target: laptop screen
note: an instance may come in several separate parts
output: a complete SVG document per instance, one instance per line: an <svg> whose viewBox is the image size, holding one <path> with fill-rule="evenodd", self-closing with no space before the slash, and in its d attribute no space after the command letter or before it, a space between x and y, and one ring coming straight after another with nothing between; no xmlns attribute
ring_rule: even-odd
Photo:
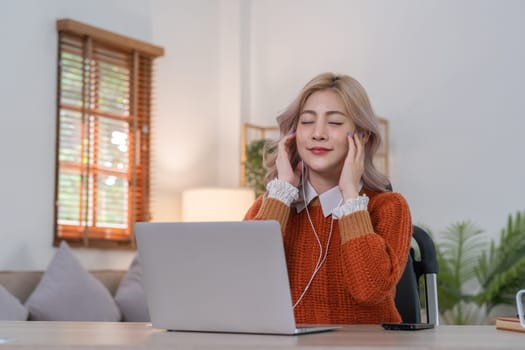
<svg viewBox="0 0 525 350"><path fill-rule="evenodd" d="M139 252L144 270L144 281L153 327L177 330L267 333L294 333L295 327L286 263L280 227L276 221L244 221L240 222L154 223L136 223L135 228Z"/></svg>

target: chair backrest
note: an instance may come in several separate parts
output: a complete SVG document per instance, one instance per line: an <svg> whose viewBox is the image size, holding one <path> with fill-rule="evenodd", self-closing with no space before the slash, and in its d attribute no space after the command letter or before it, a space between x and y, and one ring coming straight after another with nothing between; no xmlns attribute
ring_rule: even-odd
<svg viewBox="0 0 525 350"><path fill-rule="evenodd" d="M406 267L397 285L396 292L395 303L404 323L421 323L421 305L419 295L419 289L414 268L413 258L414 250L411 248Z"/></svg>
<svg viewBox="0 0 525 350"><path fill-rule="evenodd" d="M414 248L411 248L406 267L402 276L397 286L395 300L396 306L402 318L403 322L414 323L421 323L421 300L423 299L426 312L426 323L431 323L439 326L439 318L437 288L437 280L438 266L434 243L428 233L419 227L414 225L413 228L413 236L420 254L420 260L415 260ZM424 288L419 289L421 277L423 276ZM420 290L425 294L420 296Z"/></svg>

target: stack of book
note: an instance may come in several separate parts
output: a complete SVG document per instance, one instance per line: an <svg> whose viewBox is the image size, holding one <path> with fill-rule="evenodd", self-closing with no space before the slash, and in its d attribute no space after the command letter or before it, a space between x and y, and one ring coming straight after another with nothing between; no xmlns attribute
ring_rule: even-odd
<svg viewBox="0 0 525 350"><path fill-rule="evenodd" d="M521 326L519 319L516 317L497 317L496 320L496 329L507 330L514 331L525 332L525 328Z"/></svg>

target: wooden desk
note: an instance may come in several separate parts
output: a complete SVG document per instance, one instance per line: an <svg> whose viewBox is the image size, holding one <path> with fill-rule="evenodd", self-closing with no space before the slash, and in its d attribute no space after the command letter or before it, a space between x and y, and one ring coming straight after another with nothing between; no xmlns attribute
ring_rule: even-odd
<svg viewBox="0 0 525 350"><path fill-rule="evenodd" d="M366 325L346 326L336 331L298 336L285 336L171 332L155 329L145 323L121 323L51 322L32 322L0 322L0 338L13 338L14 342L0 345L1 349L13 348L20 349L25 347L33 349L89 349L101 347L108 349L201 349L293 349L297 348L320 349L375 349L379 348L398 349L448 349L524 349L525 333L496 330L494 326L441 326L435 329L418 331L386 331L375 325Z"/></svg>

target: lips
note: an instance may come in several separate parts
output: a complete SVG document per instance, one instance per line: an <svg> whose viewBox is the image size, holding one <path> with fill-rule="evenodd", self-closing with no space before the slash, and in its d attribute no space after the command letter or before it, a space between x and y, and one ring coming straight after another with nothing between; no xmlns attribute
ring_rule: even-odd
<svg viewBox="0 0 525 350"><path fill-rule="evenodd" d="M314 154L317 155L321 155L326 153L332 150L322 147L311 147L313 148L309 148L309 151Z"/></svg>

